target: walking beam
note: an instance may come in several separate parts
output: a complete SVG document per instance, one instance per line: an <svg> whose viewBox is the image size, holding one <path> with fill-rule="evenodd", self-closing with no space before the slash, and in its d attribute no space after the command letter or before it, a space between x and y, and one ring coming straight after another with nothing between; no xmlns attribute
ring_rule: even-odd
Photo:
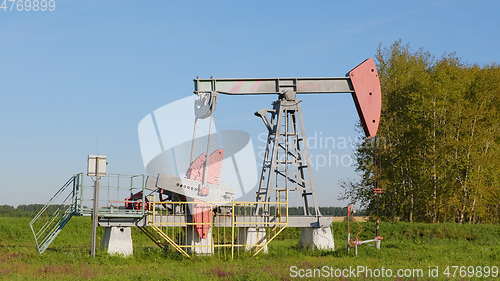
<svg viewBox="0 0 500 281"><path fill-rule="evenodd" d="M210 115L215 108L216 94L233 95L267 95L272 94L283 95L290 95L293 99L296 94L322 94L351 93L365 133L367 137L372 137L376 135L380 121L381 107L381 90L379 77L373 59L367 59L347 73L345 77L320 77L298 78L224 78L194 79L194 93L198 95L210 94L208 113Z"/></svg>

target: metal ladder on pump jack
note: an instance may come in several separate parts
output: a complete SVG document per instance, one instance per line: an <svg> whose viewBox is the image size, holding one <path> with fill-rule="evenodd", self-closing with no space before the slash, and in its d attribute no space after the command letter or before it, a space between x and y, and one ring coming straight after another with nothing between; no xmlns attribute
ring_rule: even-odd
<svg viewBox="0 0 500 281"><path fill-rule="evenodd" d="M305 147L301 148L301 143L304 139L303 136L304 132L298 128L298 123L300 111L299 104L301 102L295 99L295 94L285 92L280 95L279 100L275 101L271 110L260 110L254 114L262 119L268 130L268 137L259 187L256 201L267 201L270 189L280 190L284 188L288 190L302 190L302 196L304 200L304 214L308 216L308 203L307 196L313 195L312 191L307 192L307 187L311 186L306 184L305 173L305 169L309 167L306 154ZM276 182L274 188L270 177L274 177L283 179L284 187L279 188ZM270 113L270 120L266 115ZM316 210L316 215L320 212ZM289 100L286 100L287 96Z"/></svg>

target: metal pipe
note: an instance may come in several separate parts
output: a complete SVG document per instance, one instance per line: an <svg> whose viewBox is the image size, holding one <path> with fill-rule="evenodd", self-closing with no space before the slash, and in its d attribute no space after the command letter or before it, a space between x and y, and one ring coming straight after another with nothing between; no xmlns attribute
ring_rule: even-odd
<svg viewBox="0 0 500 281"><path fill-rule="evenodd" d="M98 207L99 193L100 177L97 175L99 171L99 162L97 159L96 164L96 175L94 193L93 211L92 214L92 227L91 248L91 257L95 257L96 253L96 240L97 236L98 216Z"/></svg>

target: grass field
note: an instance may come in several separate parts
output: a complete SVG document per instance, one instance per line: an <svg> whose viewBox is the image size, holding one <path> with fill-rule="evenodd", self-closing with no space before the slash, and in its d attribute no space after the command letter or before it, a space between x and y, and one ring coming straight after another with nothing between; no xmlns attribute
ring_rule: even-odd
<svg viewBox="0 0 500 281"><path fill-rule="evenodd" d="M381 230L385 239L382 244L382 248L379 252L373 247L361 247L358 257L347 255L344 248L345 234L345 224L336 222L333 227L337 250L334 252L302 251L296 247L299 234L296 229L288 229L276 240L271 243L269 254L256 257L240 257L233 260L223 260L213 257L196 257L192 259L186 259L172 253L163 252L137 230L133 230L135 256L128 258L109 256L100 251L96 259L91 259L88 254L90 219L82 217L73 218L47 251L41 256L36 252L28 225L29 218L2 217L0 221L0 280L168 280L295 280L294 275L311 273L307 268L317 268L316 272L327 269L331 274L330 267L345 269L350 267L365 266L372 270L384 268L392 270L393 276L389 278L374 277L344 278L334 278L330 280L498 280L498 278L470 278L464 275L460 276L460 268L456 273L455 278L446 278L444 272L447 266L500 266L500 225L479 225L383 223ZM357 223L354 228L363 227L362 238L373 237L373 226L369 223ZM396 276L399 269L413 270L410 278L400 278ZM428 277L428 268L438 266L439 278ZM421 268L424 276L418 275ZM449 268L452 275L454 268Z"/></svg>

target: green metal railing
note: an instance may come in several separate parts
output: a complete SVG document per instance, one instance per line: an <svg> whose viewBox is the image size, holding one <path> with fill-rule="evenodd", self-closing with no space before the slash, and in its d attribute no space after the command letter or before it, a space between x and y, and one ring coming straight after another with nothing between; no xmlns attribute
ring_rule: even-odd
<svg viewBox="0 0 500 281"><path fill-rule="evenodd" d="M145 188L146 175L135 175L113 174L110 173L100 178L100 189L98 214L102 217L133 217L144 216L146 211L145 204L140 204L140 208L135 208L131 209L125 207L127 203L136 202L140 201L145 202L146 191ZM84 174L78 174L79 179L78 184L79 184L77 197L75 205L76 211L79 215L88 216L92 214L94 181L95 179ZM131 193L143 192L143 198L133 201L127 201L126 199Z"/></svg>
<svg viewBox="0 0 500 281"><path fill-rule="evenodd" d="M77 197L79 184L78 183L79 177L76 175L70 178L35 215L29 224L31 230L33 234L37 249L40 254L43 253L57 236L62 229L76 212Z"/></svg>

